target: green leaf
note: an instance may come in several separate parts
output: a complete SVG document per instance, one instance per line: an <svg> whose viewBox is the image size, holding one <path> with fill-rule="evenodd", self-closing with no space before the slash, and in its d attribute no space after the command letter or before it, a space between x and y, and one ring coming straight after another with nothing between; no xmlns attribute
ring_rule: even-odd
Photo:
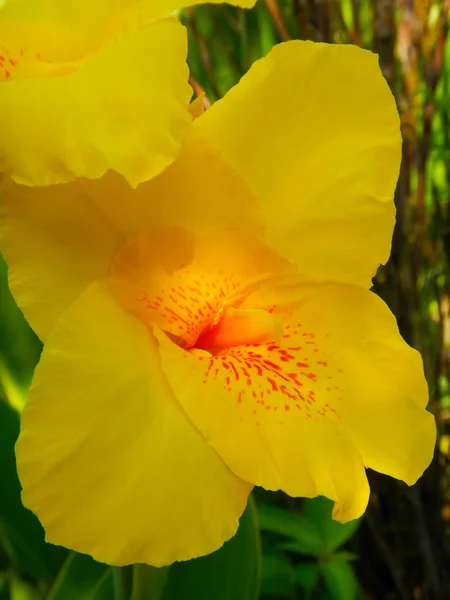
<svg viewBox="0 0 450 600"><path fill-rule="evenodd" d="M67 553L64 549L45 543L44 532L37 518L29 511L23 507L20 495L21 489L16 470L14 450L14 446L19 433L19 414L0 397L0 478L2 490L0 496L0 545L18 571L49 581L54 579Z"/></svg>
<svg viewBox="0 0 450 600"><path fill-rule="evenodd" d="M295 567L294 574L294 578L295 582L299 584L306 592L312 591L317 585L319 580L320 574L320 570L318 562L314 561L315 562L305 562L300 564Z"/></svg>
<svg viewBox="0 0 450 600"><path fill-rule="evenodd" d="M56 579L46 600L94 600L110 600L114 597L113 580L113 569L107 565L97 562L90 557L82 554L71 552L62 567Z"/></svg>
<svg viewBox="0 0 450 600"><path fill-rule="evenodd" d="M333 502L323 497L319 497L312 499L308 499L304 501L303 515L308 521L319 533L321 540L321 554L326 555L331 553L337 548L346 542L356 531L360 525L361 519L354 520L344 524L337 522L332 519L332 514Z"/></svg>
<svg viewBox="0 0 450 600"><path fill-rule="evenodd" d="M304 517L275 506L267 505L261 505L259 508L259 516L261 529L289 537L294 539L296 543L290 542L282 544L278 547L289 550L295 546L295 551L304 554L308 554L315 555L322 550L323 544L321 537L312 523ZM291 548L288 548L289 544Z"/></svg>
<svg viewBox="0 0 450 600"><path fill-rule="evenodd" d="M258 522L253 500L250 496L248 505L240 521L239 529L235 537L225 543L221 549L207 556L182 563L175 563L170 569L162 600L257 600L259 592L261 567L261 555Z"/></svg>
<svg viewBox="0 0 450 600"><path fill-rule="evenodd" d="M347 560L343 560L339 558L333 557L332 559L320 561L319 566L327 589L330 595L333 600L356 600L358 594L359 586L352 567Z"/></svg>
<svg viewBox="0 0 450 600"><path fill-rule="evenodd" d="M262 575L261 592L263 596L275 596L278 598L292 598L295 592L294 575L294 571L291 562L287 556L280 552L264 552L262 558Z"/></svg>

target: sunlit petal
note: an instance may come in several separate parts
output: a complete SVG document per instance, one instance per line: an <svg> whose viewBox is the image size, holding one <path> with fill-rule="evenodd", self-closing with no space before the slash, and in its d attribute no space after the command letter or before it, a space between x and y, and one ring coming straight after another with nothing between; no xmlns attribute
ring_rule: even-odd
<svg viewBox="0 0 450 600"><path fill-rule="evenodd" d="M251 487L232 474L187 418L177 403L162 374L154 339L145 327L121 308L102 285L93 285L63 316L50 335L36 373L29 401L23 413L22 431L16 448L19 474L22 483L24 504L38 515L46 531L48 541L90 554L100 561L115 565L143 562L159 566L209 553L217 549L235 533Z"/></svg>
<svg viewBox="0 0 450 600"><path fill-rule="evenodd" d="M173 18L151 24L114 44L109 44L80 68L62 77L20 79L1 83L0 116L2 134L0 144L0 169L9 173L17 182L29 185L44 185L69 181L77 177L98 178L109 169L122 173L132 185L153 177L171 163L179 151L182 141L192 119L187 109L192 91L187 81L188 75L185 60L187 45L185 29Z"/></svg>
<svg viewBox="0 0 450 600"><path fill-rule="evenodd" d="M227 348L208 348L202 343L202 353L182 347L161 331L157 332L164 371L177 398L193 422L236 474L245 479L268 489L281 489L294 496L324 495L336 501L334 516L344 521L360 516L368 503L368 488L363 466L370 467L413 484L432 460L435 437L434 417L424 410L428 397L420 356L403 341L398 332L394 318L385 305L375 295L356 286L331 283L300 283L280 285L270 281L249 294L240 305L241 310L264 310L283 320L282 338L259 343L247 343L243 329L241 343Z"/></svg>
<svg viewBox="0 0 450 600"><path fill-rule="evenodd" d="M332 45L296 41L276 46L266 58L259 60L233 89L193 124L218 147L248 182L261 202L267 225L267 241L285 256L299 265L301 271L320 278L326 278L368 286L380 263L385 263L389 255L395 213L393 196L400 165L401 141L398 116L394 99L379 69L376 55L351 45Z"/></svg>

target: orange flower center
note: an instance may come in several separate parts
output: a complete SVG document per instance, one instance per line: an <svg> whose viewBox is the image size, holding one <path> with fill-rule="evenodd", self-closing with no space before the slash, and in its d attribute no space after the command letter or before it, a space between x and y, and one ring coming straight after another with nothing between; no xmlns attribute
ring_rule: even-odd
<svg viewBox="0 0 450 600"><path fill-rule="evenodd" d="M233 346L249 343L261 343L279 340L282 332L281 319L264 310L242 310L239 306L258 281L258 277L242 285L234 274L225 272L221 268L217 272L203 271L195 265L185 267L182 263L165 284L151 294L145 291L135 297L135 310L150 324L156 324L178 345L183 348L206 349L213 352Z"/></svg>
<svg viewBox="0 0 450 600"><path fill-rule="evenodd" d="M299 321L294 312L279 309L259 295L263 287L270 287L278 276L287 272L286 262L272 256L268 250L240 238L233 238L225 244L208 237L205 244L195 237L195 246L187 235L170 236L161 232L144 239L135 239L121 250L114 261L111 272L111 285L122 304L142 321L152 327L158 338L163 359L175 344L181 353L178 360L188 357L200 381L231 394L237 403L251 407L251 418L259 425L260 410L287 413L299 410L304 417L337 415L335 407L328 400L339 398L341 372L335 355L331 364L326 333L318 334ZM279 417L279 424L285 424L285 418Z"/></svg>

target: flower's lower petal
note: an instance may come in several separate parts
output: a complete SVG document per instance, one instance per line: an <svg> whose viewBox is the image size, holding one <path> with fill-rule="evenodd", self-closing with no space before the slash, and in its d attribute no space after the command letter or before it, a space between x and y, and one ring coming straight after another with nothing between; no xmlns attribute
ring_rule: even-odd
<svg viewBox="0 0 450 600"><path fill-rule="evenodd" d="M428 397L420 356L403 341L398 332L394 318L380 299L359 287L345 284L304 282L278 287L271 284L261 288L245 299L241 309L265 309L282 318L284 329L280 342L238 346L216 354L187 352L178 347L162 332L158 332L162 364L174 393L190 418L233 471L242 478L269 489L281 489L294 496L324 495L336 501L334 516L344 521L361 515L367 503L368 489L364 466L374 468L411 484L420 476L432 458L435 436L434 419L424 408Z"/></svg>
<svg viewBox="0 0 450 600"><path fill-rule="evenodd" d="M409 485L414 484L432 460L436 436L435 420L432 414L425 410L429 397L420 354L406 343L399 333L395 317L383 301L375 294L350 285L342 285L331 283L302 285L296 312L310 330L316 330L329 336L322 339L323 352L330 357L329 366L340 363L341 372L336 374L336 381L329 380L336 397L336 409L340 412L339 427L343 433L361 453L365 466L404 481ZM323 365L317 364L318 379ZM314 347L320 349L318 340Z"/></svg>
<svg viewBox="0 0 450 600"><path fill-rule="evenodd" d="M22 428L17 447L18 470L22 485L24 504L38 515L46 531L48 541L90 554L99 561L116 565L143 562L159 566L213 552L235 533L240 515L244 509L251 486L232 474L187 418L175 400L162 374L154 338L145 327L121 308L102 285L94 283L64 315L52 331L37 369L29 400L23 414Z"/></svg>
<svg viewBox="0 0 450 600"><path fill-rule="evenodd" d="M267 224L267 241L287 258L300 265L302 272L318 277L369 286L376 270L389 256L395 213L393 195L399 171L401 148L399 120L394 99L382 75L375 55L354 46L292 41L275 47L267 57L259 60L233 89L195 121L194 128L202 131L224 154L249 184L260 200Z"/></svg>
<svg viewBox="0 0 450 600"><path fill-rule="evenodd" d="M6 179L0 186L0 249L8 265L9 285L15 299L31 326L43 341L62 312L71 305L90 283L107 276L109 265L121 242L122 235L90 197L89 192L78 182L39 188L23 186Z"/></svg>
<svg viewBox="0 0 450 600"><path fill-rule="evenodd" d="M185 28L173 17L150 25L106 46L76 70L64 76L10 80L1 84L0 105L0 122L2 134L0 144L0 169L9 173L17 182L29 185L45 185L69 181L77 177L97 178L110 169L120 172L133 186L158 174L176 157L191 121L188 106L192 91L188 83L188 71L185 63L187 48Z"/></svg>
<svg viewBox="0 0 450 600"><path fill-rule="evenodd" d="M188 355L173 343L160 331L158 335L163 366L171 386L178 400L209 443L222 457L232 471L256 485L273 490L281 489L292 496L312 497L323 495L336 501L335 516L344 522L362 515L367 505L369 490L362 459L350 442L330 423L323 419L308 419L304 412L296 410L295 402L291 407L284 396L276 397L273 386L278 386L276 374L261 367L264 378L262 386L258 381L257 373L247 355L227 360L207 358L206 352L194 352Z"/></svg>

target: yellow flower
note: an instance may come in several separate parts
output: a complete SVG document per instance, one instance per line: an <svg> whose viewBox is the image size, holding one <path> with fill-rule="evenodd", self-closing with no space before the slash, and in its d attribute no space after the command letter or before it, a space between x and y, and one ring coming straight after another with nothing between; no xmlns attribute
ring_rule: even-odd
<svg viewBox="0 0 450 600"><path fill-rule="evenodd" d="M24 503L38 515L50 540L116 565L143 561L157 566L209 553L233 535L253 484L307 498L322 494L335 501L334 517L342 522L362 515L369 499L366 466L413 484L431 461L435 439L435 420L425 409L428 395L420 355L403 341L387 305L369 290L374 270L388 259L394 218L393 193L399 169L401 140L395 103L373 55L356 47L292 42L278 46L257 64L225 98L194 121L180 155L162 174L133 190L121 177L111 172L99 179L33 189L4 181L1 247L10 266L10 285L21 308L45 345L24 413L17 453Z"/></svg>
<svg viewBox="0 0 450 600"><path fill-rule="evenodd" d="M71 181L77 177L100 178L109 168L119 172L134 186L162 171L175 157L191 122L188 106L192 91L188 83L186 30L171 14L175 10L202 0L41 0L37 1L3 0L0 5L0 171L7 172L19 183L38 186ZM231 0L232 4L251 7L255 0Z"/></svg>

